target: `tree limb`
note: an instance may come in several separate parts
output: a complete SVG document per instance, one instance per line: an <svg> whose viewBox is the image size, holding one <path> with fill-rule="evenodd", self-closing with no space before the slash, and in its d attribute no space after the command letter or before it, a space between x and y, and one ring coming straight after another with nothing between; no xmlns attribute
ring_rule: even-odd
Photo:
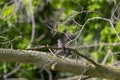
<svg viewBox="0 0 120 80"><path fill-rule="evenodd" d="M0 49L0 61L16 62L23 63L28 63L33 64L45 69L49 69L62 71L69 72L81 75L85 75L90 77L94 77L105 78L111 80L120 80L120 69L116 68L112 68L111 66L107 66L103 65L95 66L92 64L88 62L88 63L80 61L78 61L70 59L63 57L58 57L54 55L50 55L49 52L47 55L47 52L41 52L29 50L20 50L4 49Z"/></svg>

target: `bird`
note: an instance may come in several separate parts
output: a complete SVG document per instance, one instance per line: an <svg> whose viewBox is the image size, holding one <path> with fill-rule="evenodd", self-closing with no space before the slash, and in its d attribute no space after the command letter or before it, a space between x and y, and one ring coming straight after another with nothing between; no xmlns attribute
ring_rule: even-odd
<svg viewBox="0 0 120 80"><path fill-rule="evenodd" d="M56 54L61 55L67 55L67 53L65 49L65 46L61 39L59 39L57 40L58 48L62 48L59 50L58 50Z"/></svg>

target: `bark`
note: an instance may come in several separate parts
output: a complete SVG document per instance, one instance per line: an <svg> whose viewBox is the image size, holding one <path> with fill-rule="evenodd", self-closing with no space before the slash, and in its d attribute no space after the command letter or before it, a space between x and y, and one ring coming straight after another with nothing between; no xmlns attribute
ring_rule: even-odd
<svg viewBox="0 0 120 80"><path fill-rule="evenodd" d="M21 63L28 63L36 65L39 67L43 68L44 69L50 69L55 70L68 72L76 74L83 75L91 77L105 78L111 80L120 80L120 69L118 68L114 68L110 66L104 65L100 65L96 66L86 61L86 62L75 60L60 56L61 57L58 57L54 55L52 55L48 52L44 52L28 50L20 50L4 49L0 49L0 61L16 62Z"/></svg>

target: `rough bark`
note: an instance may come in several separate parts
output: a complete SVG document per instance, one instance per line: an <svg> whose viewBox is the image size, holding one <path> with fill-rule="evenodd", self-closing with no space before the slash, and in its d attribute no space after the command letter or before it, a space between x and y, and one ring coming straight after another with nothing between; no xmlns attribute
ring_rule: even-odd
<svg viewBox="0 0 120 80"><path fill-rule="evenodd" d="M92 64L86 61L86 62L74 60L64 57L58 57L54 55L52 55L46 52L35 51L29 50L20 50L4 49L0 49L0 61L16 62L23 63L28 63L36 65L42 68L55 70L69 72L81 75L85 75L90 77L94 77L105 78L111 80L120 80L120 69L111 67L112 66L101 65L95 66Z"/></svg>

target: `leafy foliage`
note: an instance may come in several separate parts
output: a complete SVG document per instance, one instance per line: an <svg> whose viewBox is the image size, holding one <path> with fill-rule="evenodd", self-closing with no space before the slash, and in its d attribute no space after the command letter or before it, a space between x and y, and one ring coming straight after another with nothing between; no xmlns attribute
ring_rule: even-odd
<svg viewBox="0 0 120 80"><path fill-rule="evenodd" d="M115 12L116 7L119 1L119 0L114 1L114 0L84 0L32 0L5 0L1 0L0 3L0 44L1 48L23 49L26 49L30 47L31 42L31 38L33 27L32 29L33 24L35 24L35 34L33 44L32 42L32 47L34 47L40 45L56 45L57 43L57 39L61 36L59 35L65 31L66 31L66 34L74 38L78 37L74 42L70 43L70 45L75 46L87 45L88 46L92 44L108 43L112 43L119 42L119 38L116 34L117 31L118 33L119 36L120 32L120 23L119 19L120 17L118 7ZM106 46L101 45L97 46L94 46L86 48L85 47L81 48L79 48L81 52L90 57L94 60L101 63L108 51L109 50L113 51L113 53L118 52L120 50L119 46L114 46L108 45ZM31 65L27 66L27 64L22 64L26 66L22 67L22 71L18 71L20 72L13 75L16 77L24 77L28 78L32 80L38 78L37 71L33 72L35 66L31 66ZM2 62L0 67L1 73L5 73L9 72L13 67L14 69L14 64L10 63ZM110 55L107 62L106 60L106 63L110 63L114 60ZM111 20L111 22L103 19L93 19L96 17L100 17L105 18ZM32 21L32 15L34 15L34 23ZM119 59L119 55L115 55ZM113 28L117 29L116 30L116 33ZM30 69L27 71L26 73L26 69ZM3 75L0 75L1 79ZM115 57L114 59L117 60L117 58ZM113 24L112 28L111 24L112 23ZM85 27L82 29L83 25ZM82 32L79 34L80 30ZM30 3L32 4L30 7ZM113 55L115 54L110 54Z"/></svg>

